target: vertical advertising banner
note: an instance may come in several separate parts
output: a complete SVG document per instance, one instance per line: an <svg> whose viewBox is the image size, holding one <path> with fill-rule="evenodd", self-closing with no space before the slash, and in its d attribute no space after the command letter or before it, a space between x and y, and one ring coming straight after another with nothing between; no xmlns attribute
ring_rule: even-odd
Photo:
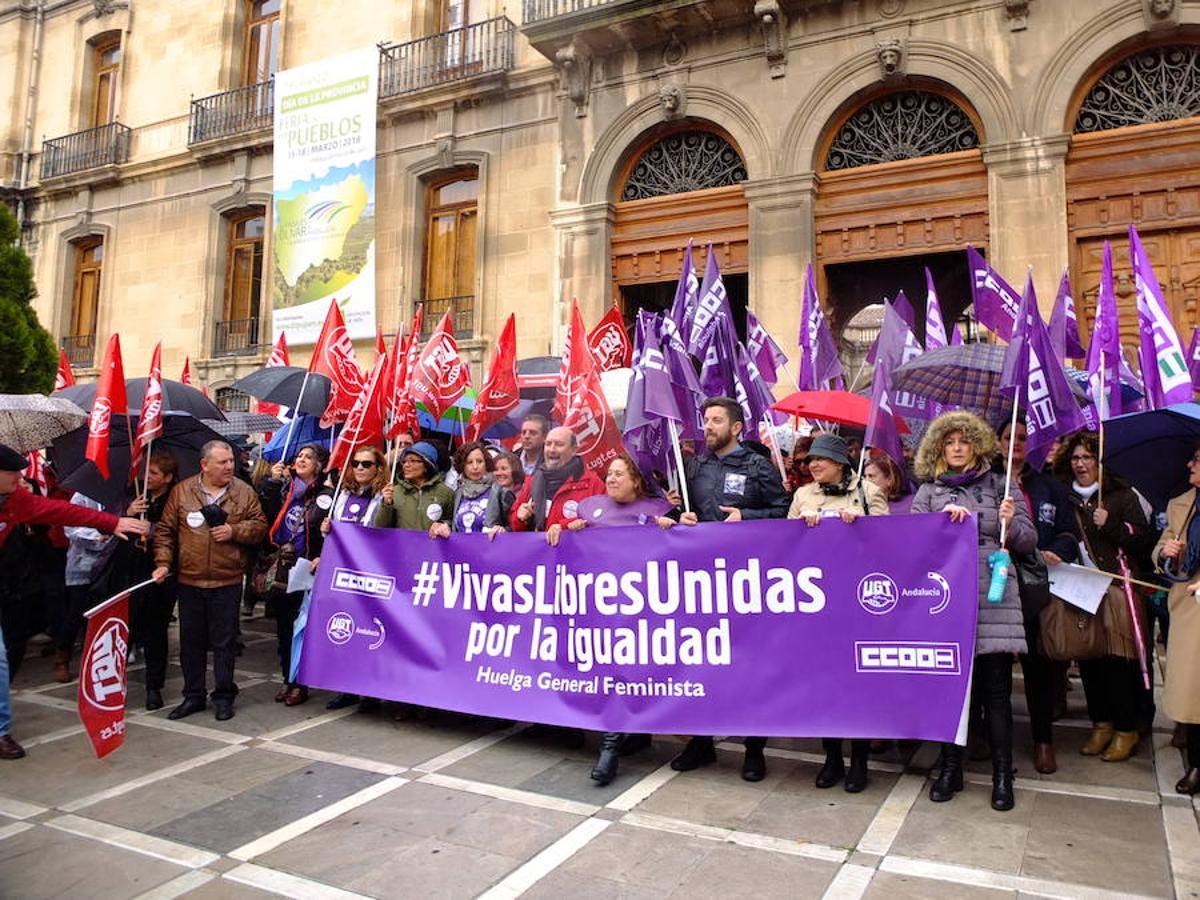
<svg viewBox="0 0 1200 900"><path fill-rule="evenodd" d="M367 48L276 73L274 122L273 339L286 331L290 345L315 343L332 298L340 305L351 338L367 338L375 335L375 175L378 50Z"/></svg>

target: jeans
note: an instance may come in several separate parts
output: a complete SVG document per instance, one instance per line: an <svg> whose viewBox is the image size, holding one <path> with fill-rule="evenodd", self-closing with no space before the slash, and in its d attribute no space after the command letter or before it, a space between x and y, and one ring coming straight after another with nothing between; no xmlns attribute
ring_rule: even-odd
<svg viewBox="0 0 1200 900"><path fill-rule="evenodd" d="M213 588L201 588L181 584L178 588L180 635L180 658L184 679L183 695L185 699L205 701L207 653L212 650L215 686L212 695L214 700L232 700L238 691L234 680L235 646L239 629L238 615L241 597L241 583Z"/></svg>
<svg viewBox="0 0 1200 900"><path fill-rule="evenodd" d="M10 690L9 670L7 654L0 650L0 737L8 735L11 724L12 712ZM0 649L3 646L3 635L2 626L0 626Z"/></svg>

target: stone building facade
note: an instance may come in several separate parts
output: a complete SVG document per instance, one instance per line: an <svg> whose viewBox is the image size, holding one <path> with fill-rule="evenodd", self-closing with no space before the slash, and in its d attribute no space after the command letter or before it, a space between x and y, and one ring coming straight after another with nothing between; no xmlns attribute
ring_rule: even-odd
<svg viewBox="0 0 1200 900"><path fill-rule="evenodd" d="M862 307L902 287L922 298L927 266L953 316L969 301L963 249L972 243L1015 283L1030 265L1043 305L1048 307L1065 268L1082 310L1093 307L1103 240L1120 241L1130 220L1139 225L1183 333L1200 319L1200 0L489 0L413 0L405 3L303 0L0 0L0 193L21 218L25 245L35 260L39 315L87 377L110 333L120 331L128 372L144 371L157 340L172 378L188 355L199 379L218 389L265 361L270 343L270 233L272 72L358 47L380 44L376 264L378 319L386 333L410 322L417 303L451 308L477 379L508 314L517 313L520 356L556 353L574 296L592 322L615 300L627 313L668 301L686 241L712 242L736 307L748 304L787 350L798 328L802 274L812 261L835 329ZM1131 310L1133 293L1122 241L1118 248L1118 297Z"/></svg>

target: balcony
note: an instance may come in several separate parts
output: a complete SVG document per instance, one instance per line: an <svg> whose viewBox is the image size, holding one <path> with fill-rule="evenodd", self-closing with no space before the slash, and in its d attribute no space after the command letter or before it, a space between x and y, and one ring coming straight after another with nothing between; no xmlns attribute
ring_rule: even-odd
<svg viewBox="0 0 1200 900"><path fill-rule="evenodd" d="M405 43L380 47L380 98L394 97L442 85L504 74L513 67L515 26L508 18L503 16Z"/></svg>
<svg viewBox="0 0 1200 900"><path fill-rule="evenodd" d="M270 132L273 121L274 97L274 80L270 80L236 88L191 101L188 142L189 146L210 142L241 138L256 132Z"/></svg>
<svg viewBox="0 0 1200 900"><path fill-rule="evenodd" d="M95 366L95 334L72 335L64 336L60 339L61 346L66 353L69 362L72 367L85 368L91 368Z"/></svg>
<svg viewBox="0 0 1200 900"><path fill-rule="evenodd" d="M44 181L94 169L115 167L129 159L132 129L119 123L114 122L44 142L42 147L40 179Z"/></svg>
<svg viewBox="0 0 1200 900"><path fill-rule="evenodd" d="M422 331L421 340L427 339L448 309L452 311L452 320L456 338L468 338L473 336L474 312L474 296L459 296L447 298L433 298L415 301L415 311L423 308Z"/></svg>
<svg viewBox="0 0 1200 900"><path fill-rule="evenodd" d="M214 328L213 357L223 357L253 355L258 353L259 318L255 317L246 319L217 321Z"/></svg>

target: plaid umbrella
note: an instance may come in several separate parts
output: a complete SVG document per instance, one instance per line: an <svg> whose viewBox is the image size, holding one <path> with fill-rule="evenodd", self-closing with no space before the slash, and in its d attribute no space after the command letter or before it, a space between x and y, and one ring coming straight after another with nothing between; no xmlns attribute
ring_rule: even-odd
<svg viewBox="0 0 1200 900"><path fill-rule="evenodd" d="M0 442L23 454L49 446L58 437L83 425L87 420L88 414L75 403L59 397L49 397L38 394L0 394Z"/></svg>
<svg viewBox="0 0 1200 900"><path fill-rule="evenodd" d="M284 422L275 416L254 412L235 412L231 411L225 413L226 420L204 419L203 422L219 434L226 437L257 434L277 431L283 426Z"/></svg>
<svg viewBox="0 0 1200 900"><path fill-rule="evenodd" d="M1089 373L1084 369L1064 365L1064 371L1073 384L1086 392L1089 388ZM1122 379L1120 383L1122 405L1130 405L1143 398L1144 394L1135 386Z"/></svg>

